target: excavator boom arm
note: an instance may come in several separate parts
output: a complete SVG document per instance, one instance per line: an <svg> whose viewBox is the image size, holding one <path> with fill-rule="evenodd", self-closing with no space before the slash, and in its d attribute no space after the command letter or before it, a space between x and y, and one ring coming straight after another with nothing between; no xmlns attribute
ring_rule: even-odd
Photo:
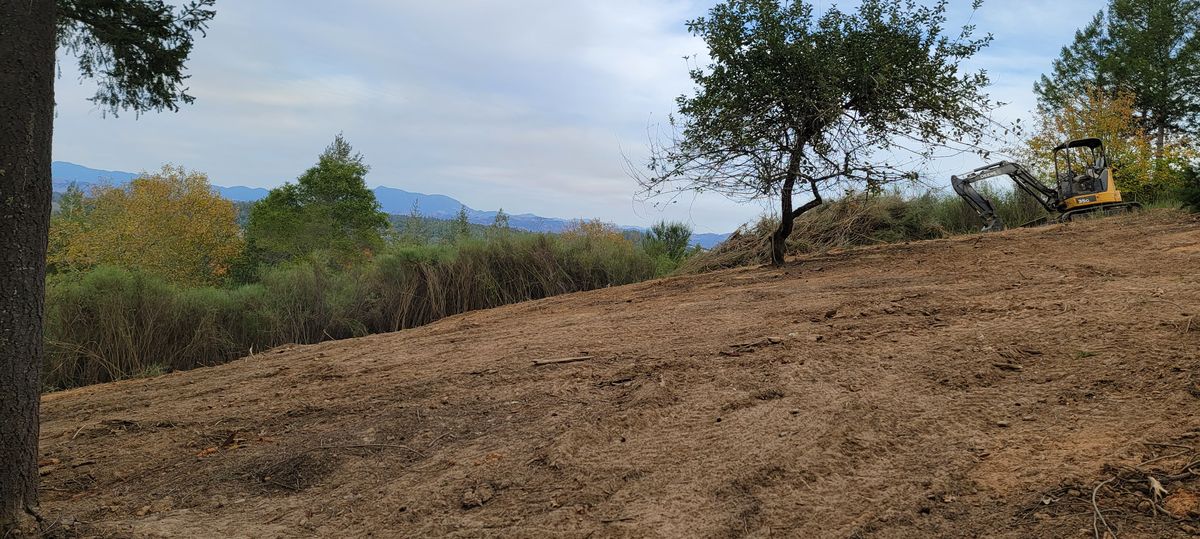
<svg viewBox="0 0 1200 539"><path fill-rule="evenodd" d="M997 215L993 204L973 187L972 183L999 176L1007 175L1024 191L1032 196L1048 211L1057 212L1058 196L1055 190L1042 184L1022 164L1006 161L1000 161L973 170L961 176L952 176L951 183L954 189L985 221L984 231L1002 230L1005 226L1001 218Z"/></svg>

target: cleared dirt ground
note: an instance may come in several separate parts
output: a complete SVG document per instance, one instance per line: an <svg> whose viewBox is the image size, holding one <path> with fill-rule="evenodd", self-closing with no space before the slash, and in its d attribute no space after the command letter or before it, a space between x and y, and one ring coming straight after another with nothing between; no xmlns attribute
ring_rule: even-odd
<svg viewBox="0 0 1200 539"><path fill-rule="evenodd" d="M458 316L416 330L270 351L218 367L52 394L44 398L43 509L57 533L108 536L811 537L1185 537L1200 533L1199 477L1200 412L1200 220L1178 214L1155 213L946 240L874 247L797 259L785 267L740 269L570 295ZM534 367L533 360L585 355L593 359ZM1154 494L1151 476L1168 492Z"/></svg>

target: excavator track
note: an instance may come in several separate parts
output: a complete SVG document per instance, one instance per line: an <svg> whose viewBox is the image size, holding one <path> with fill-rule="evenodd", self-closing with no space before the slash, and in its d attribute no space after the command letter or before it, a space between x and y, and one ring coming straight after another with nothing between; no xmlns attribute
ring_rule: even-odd
<svg viewBox="0 0 1200 539"><path fill-rule="evenodd" d="M1061 213L1057 218L1057 222L1068 222L1079 217L1097 213L1102 213L1106 215L1112 215L1136 211L1142 209L1142 204L1135 201L1124 201L1122 202L1114 202L1099 204L1071 210Z"/></svg>

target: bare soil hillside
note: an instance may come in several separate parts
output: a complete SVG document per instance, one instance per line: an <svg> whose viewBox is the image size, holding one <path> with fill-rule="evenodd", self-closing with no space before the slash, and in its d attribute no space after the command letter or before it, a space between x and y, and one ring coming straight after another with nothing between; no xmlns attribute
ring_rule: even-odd
<svg viewBox="0 0 1200 539"><path fill-rule="evenodd" d="M51 394L44 399L43 510L57 534L110 536L337 537L743 537L1191 537L1200 531L1200 219L1172 213L1154 213L945 240L872 247L797 259L783 268L749 268L581 293L457 316L419 329L310 346L282 347L222 366ZM536 366L534 360L590 356L587 360Z"/></svg>

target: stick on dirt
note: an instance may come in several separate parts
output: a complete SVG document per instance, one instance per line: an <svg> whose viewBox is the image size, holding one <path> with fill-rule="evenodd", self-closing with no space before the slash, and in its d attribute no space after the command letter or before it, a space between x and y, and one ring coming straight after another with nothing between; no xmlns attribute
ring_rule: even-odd
<svg viewBox="0 0 1200 539"><path fill-rule="evenodd" d="M572 357L552 359L533 360L533 367L546 365L569 363L593 359L593 356L578 356L576 357Z"/></svg>
<svg viewBox="0 0 1200 539"><path fill-rule="evenodd" d="M1106 484L1115 480L1115 476L1097 484L1093 490L1091 500L1093 511L1093 525L1094 539L1105 539L1111 535L1115 539L1116 535L1105 519L1102 512L1097 503L1097 495L1099 490ZM1099 524L1104 525L1105 533L1101 534Z"/></svg>

